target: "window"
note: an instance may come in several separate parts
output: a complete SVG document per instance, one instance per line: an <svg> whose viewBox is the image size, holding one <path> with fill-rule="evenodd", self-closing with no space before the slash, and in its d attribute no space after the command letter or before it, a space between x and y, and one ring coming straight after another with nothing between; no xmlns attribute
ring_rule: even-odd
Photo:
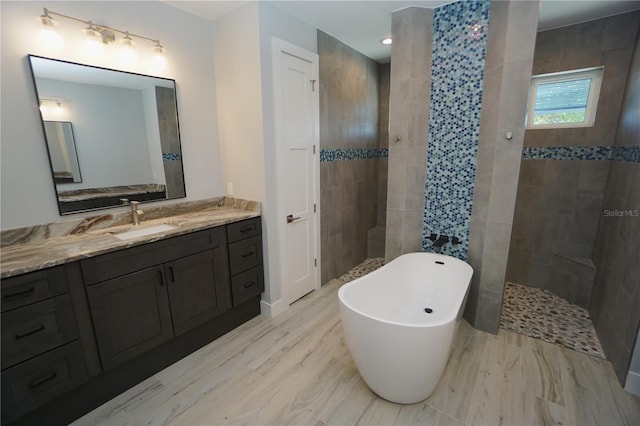
<svg viewBox="0 0 640 426"><path fill-rule="evenodd" d="M604 67L583 69L550 74L537 75L532 77L530 89L530 94L527 118L527 128L547 128L586 127L593 126L595 119L600 87Z"/></svg>

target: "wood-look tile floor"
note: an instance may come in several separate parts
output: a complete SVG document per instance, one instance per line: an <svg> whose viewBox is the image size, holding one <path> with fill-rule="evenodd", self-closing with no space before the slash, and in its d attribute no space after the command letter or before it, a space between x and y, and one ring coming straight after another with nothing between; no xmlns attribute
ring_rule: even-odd
<svg viewBox="0 0 640 426"><path fill-rule="evenodd" d="M379 398L369 390L360 377L346 347L339 315L337 291L342 282L335 279L318 291L311 293L292 305L289 311L273 319L257 317L108 402L76 421L75 425L126 425L130 424L175 425L309 425L313 426L359 424L384 425L541 425L551 424L574 425L638 425L640 421L640 399L622 391L609 362L502 329L496 336L475 330L463 321L457 335L448 366L436 390L426 401L412 405L398 405Z"/></svg>

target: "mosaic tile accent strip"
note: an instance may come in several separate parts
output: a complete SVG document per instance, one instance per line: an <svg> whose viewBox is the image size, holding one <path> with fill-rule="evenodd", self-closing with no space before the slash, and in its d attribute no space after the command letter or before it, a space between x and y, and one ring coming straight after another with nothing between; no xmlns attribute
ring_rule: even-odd
<svg viewBox="0 0 640 426"><path fill-rule="evenodd" d="M366 148L354 149L347 149L338 148L334 149L320 149L320 162L326 162L348 160L382 158L388 157L388 149L384 148L378 149L370 149Z"/></svg>
<svg viewBox="0 0 640 426"><path fill-rule="evenodd" d="M612 160L613 151L611 146L573 146L569 147L525 147L523 150L522 159L525 160L552 159L557 160Z"/></svg>
<svg viewBox="0 0 640 426"><path fill-rule="evenodd" d="M617 161L622 161L636 163L640 163L640 145L632 145L628 146L613 146L612 160Z"/></svg>
<svg viewBox="0 0 640 426"><path fill-rule="evenodd" d="M548 291L513 283L506 282L502 311L499 326L504 329L562 346L583 353L600 358L606 359L604 352L598 339L590 317L585 309L571 303Z"/></svg>
<svg viewBox="0 0 640 426"><path fill-rule="evenodd" d="M428 236L433 233L459 237L462 243L457 245L447 244L441 249L442 253L466 260L468 251L469 232L475 176L480 124L480 118L490 2L486 0L476 0L452 3L435 9L431 88L431 109L429 127L426 178L425 208L423 218L422 251L434 251Z"/></svg>
<svg viewBox="0 0 640 426"><path fill-rule="evenodd" d="M640 163L640 146L634 145L629 146L582 146L560 147L526 147L523 149L522 160L528 160L550 159L555 160L610 160Z"/></svg>
<svg viewBox="0 0 640 426"><path fill-rule="evenodd" d="M373 271L383 266L384 264L384 258L368 258L362 263L353 268L338 279L346 283L352 281Z"/></svg>
<svg viewBox="0 0 640 426"><path fill-rule="evenodd" d="M162 153L162 157L163 161L175 161L182 160L182 158L181 153Z"/></svg>

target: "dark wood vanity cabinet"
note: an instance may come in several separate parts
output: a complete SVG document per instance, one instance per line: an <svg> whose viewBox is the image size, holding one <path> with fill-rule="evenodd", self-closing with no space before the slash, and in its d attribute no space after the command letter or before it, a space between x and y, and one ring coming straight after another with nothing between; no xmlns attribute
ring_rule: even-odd
<svg viewBox="0 0 640 426"><path fill-rule="evenodd" d="M168 340L212 319L231 307L231 301L225 230L223 226L209 230L172 238L148 245L137 247L136 253L128 253L126 265L120 253L113 253L81 261L84 271L95 280L111 276L116 272L123 275L87 286L87 293L103 368L108 370L153 348ZM88 272L97 264L103 273ZM139 269L155 262L163 262L149 268ZM183 256L193 251L197 253Z"/></svg>
<svg viewBox="0 0 640 426"><path fill-rule="evenodd" d="M261 226L259 217L104 254L48 269L2 280L2 424L40 424L43 418L50 424L66 424L260 313L260 294L263 290Z"/></svg>
<svg viewBox="0 0 640 426"><path fill-rule="evenodd" d="M231 297L229 284L228 261L226 248L221 245L213 249L165 264L165 271L173 321L174 335L180 335L214 318L231 307Z"/></svg>
<svg viewBox="0 0 640 426"><path fill-rule="evenodd" d="M171 317L166 287L164 283L162 267L158 266L135 272L87 287L87 294L93 319L96 337L103 369L108 370L170 339L173 335Z"/></svg>
<svg viewBox="0 0 640 426"><path fill-rule="evenodd" d="M2 374L2 424L6 423L80 385L88 380L88 373L77 319L78 311L72 301L71 291L80 290L82 284L73 273L73 265L56 267L2 280L1 293L2 321Z"/></svg>
<svg viewBox="0 0 640 426"><path fill-rule="evenodd" d="M227 226L227 235L229 243L229 257L231 280L231 286L234 306L242 303L252 298L260 295L264 290L263 267L262 241L261 236L261 223L260 218L255 218L231 224Z"/></svg>

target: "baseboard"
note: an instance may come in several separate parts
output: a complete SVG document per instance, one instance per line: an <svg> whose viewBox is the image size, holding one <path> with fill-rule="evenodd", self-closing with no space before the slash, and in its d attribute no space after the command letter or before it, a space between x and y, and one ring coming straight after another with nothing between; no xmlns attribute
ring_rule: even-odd
<svg viewBox="0 0 640 426"><path fill-rule="evenodd" d="M640 397L640 374L633 372L629 372L627 378L625 386L625 390L628 392Z"/></svg>
<svg viewBox="0 0 640 426"><path fill-rule="evenodd" d="M269 318L273 318L285 312L289 309L289 305L285 303L285 302L281 299L271 303L261 300L260 305L261 314Z"/></svg>

